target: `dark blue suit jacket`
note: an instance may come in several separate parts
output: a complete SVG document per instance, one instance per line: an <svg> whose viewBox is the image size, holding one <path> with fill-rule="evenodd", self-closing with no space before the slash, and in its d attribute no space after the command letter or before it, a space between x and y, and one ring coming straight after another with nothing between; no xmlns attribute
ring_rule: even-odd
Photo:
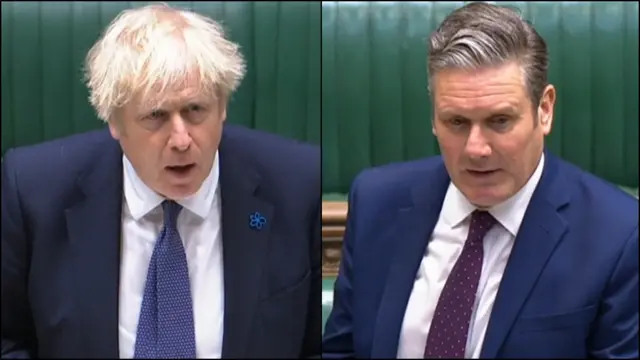
<svg viewBox="0 0 640 360"><path fill-rule="evenodd" d="M2 356L118 358L118 309L121 215L123 193L122 150L105 129L7 152L2 165L2 269L1 318ZM321 181L319 148L248 129L225 125L219 151L222 212L225 306L222 357L283 357L294 358L319 355L321 342ZM260 231L252 230L248 225L250 214L257 211L265 216L268 225Z"/></svg>
<svg viewBox="0 0 640 360"><path fill-rule="evenodd" d="M638 358L638 200L615 187L547 153L542 177L534 193L518 234L494 304L481 354L483 358L541 357L546 358ZM396 356L402 320L418 268L439 215L450 179L440 157L391 165L364 171L354 181L349 201L349 213L340 271L335 287L334 305L326 325L323 343L323 358L392 358Z"/></svg>

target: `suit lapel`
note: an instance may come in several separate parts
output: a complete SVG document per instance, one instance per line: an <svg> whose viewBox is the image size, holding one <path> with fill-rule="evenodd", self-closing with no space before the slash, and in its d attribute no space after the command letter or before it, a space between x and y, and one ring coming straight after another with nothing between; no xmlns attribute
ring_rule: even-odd
<svg viewBox="0 0 640 360"><path fill-rule="evenodd" d="M79 178L78 183L80 198L75 204L66 210L66 217L73 271L73 291L68 294L70 302L77 305L74 313L73 324L68 328L76 330L77 348L81 349L78 354L84 357L108 357L115 358L119 357L118 340L118 305L122 193L122 172L121 151L116 141L102 145L107 147L102 156L94 161L94 166Z"/></svg>
<svg viewBox="0 0 640 360"><path fill-rule="evenodd" d="M252 163L253 159L243 158L235 148L240 145L231 144L229 139L223 136L220 147L220 176L222 208L224 279L224 328L222 358L235 358L246 357L250 346L251 323L258 303L261 287L261 277L272 224L274 220L272 205L260 197L259 185L260 177ZM256 212L260 213L266 220L265 226L260 230L249 227L250 215Z"/></svg>
<svg viewBox="0 0 640 360"><path fill-rule="evenodd" d="M549 154L545 154L546 165L539 184L532 197L516 239L497 294L488 326L481 355L482 358L495 358L535 284L547 261L559 243L567 229L567 224L557 211L568 202L569 188L558 172L558 160Z"/></svg>
<svg viewBox="0 0 640 360"><path fill-rule="evenodd" d="M423 177L418 177L417 182L412 188L411 194L407 194L406 205L394 210L395 214L390 217L390 222L395 225L389 231L382 235L385 239L389 249L394 249L387 277L384 282L385 286L376 320L371 356L375 358L396 358L400 332L406 308L420 264L425 253L428 242L439 217L440 211L449 182L449 178L443 165L440 165L433 178L432 182L427 182Z"/></svg>

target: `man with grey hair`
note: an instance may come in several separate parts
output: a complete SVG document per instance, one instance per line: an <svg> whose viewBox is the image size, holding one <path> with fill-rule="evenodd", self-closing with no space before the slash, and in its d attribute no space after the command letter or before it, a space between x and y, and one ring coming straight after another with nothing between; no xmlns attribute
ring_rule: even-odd
<svg viewBox="0 0 640 360"><path fill-rule="evenodd" d="M334 305L325 328L322 358L638 358L638 201L622 190L558 158L544 149L544 138L551 130L556 91L547 81L548 58L545 42L536 31L513 10L483 3L470 3L451 13L431 36L428 60L429 83L434 110L432 128L443 155L427 159L388 165L361 172L352 185L340 273L335 284Z"/></svg>
<svg viewBox="0 0 640 360"><path fill-rule="evenodd" d="M8 151L2 163L2 279L1 316L2 358L301 358L320 355L321 321L320 148L241 127L225 125L227 102L245 74L245 63L237 45L226 39L218 23L193 12L176 10L163 4L126 10L115 19L86 57L86 74L91 104L109 128Z"/></svg>

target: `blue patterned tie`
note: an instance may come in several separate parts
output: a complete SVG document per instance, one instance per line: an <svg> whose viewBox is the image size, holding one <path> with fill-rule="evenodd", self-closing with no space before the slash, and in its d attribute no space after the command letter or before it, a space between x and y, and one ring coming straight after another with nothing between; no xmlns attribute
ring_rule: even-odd
<svg viewBox="0 0 640 360"><path fill-rule="evenodd" d="M164 212L164 225L154 249L149 266L138 326L134 358L195 358L196 354L193 310L187 261L182 241L176 227L178 215L182 207L173 201L166 201L162 204Z"/></svg>

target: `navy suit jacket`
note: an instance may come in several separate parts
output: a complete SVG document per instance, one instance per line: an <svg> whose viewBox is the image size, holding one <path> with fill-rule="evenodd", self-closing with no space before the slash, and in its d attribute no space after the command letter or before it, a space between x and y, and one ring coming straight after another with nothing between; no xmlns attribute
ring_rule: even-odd
<svg viewBox="0 0 640 360"><path fill-rule="evenodd" d="M123 192L122 151L107 130L100 130L6 152L2 166L2 284L1 303L2 357L115 358L119 356L118 321L121 215ZM237 126L225 125L219 151L222 212L225 306L222 356L226 358L250 357L289 358L319 356L321 343L321 181L319 148ZM259 231L249 228L249 214L258 211L267 219L266 227Z"/></svg>
<svg viewBox="0 0 640 360"><path fill-rule="evenodd" d="M587 358L638 358L638 200L615 187L547 153L543 175L531 199L518 234L495 301L481 353L481 358ZM349 212L340 271L336 282L333 308L326 325L323 342L323 358L394 358L397 353L401 325L418 268L439 215L450 179L440 157L389 165L364 171L354 181L349 200Z"/></svg>

